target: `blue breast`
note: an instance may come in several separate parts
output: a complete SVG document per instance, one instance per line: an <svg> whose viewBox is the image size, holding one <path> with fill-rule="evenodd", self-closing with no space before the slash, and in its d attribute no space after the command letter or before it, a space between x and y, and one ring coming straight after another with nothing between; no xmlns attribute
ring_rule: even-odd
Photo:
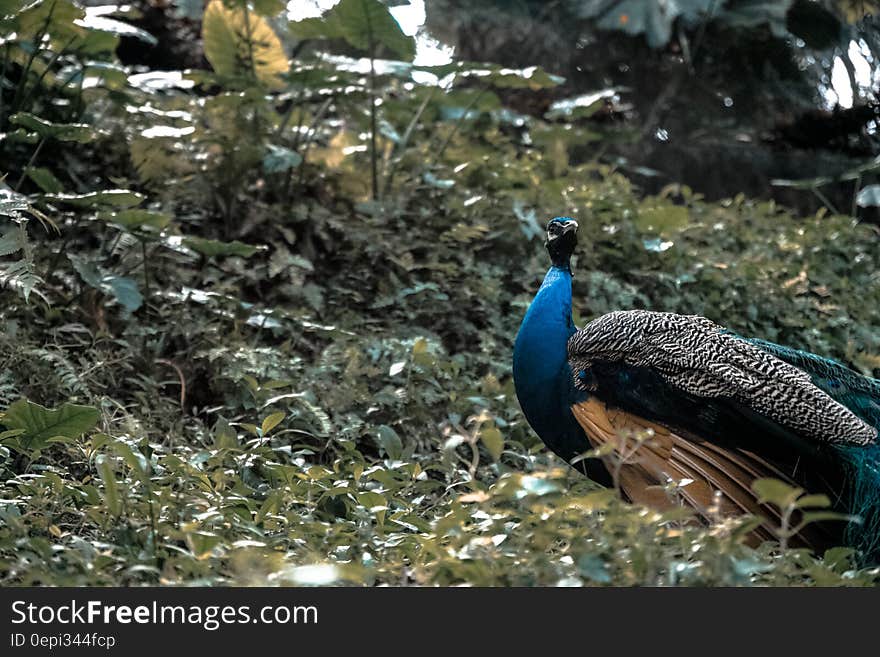
<svg viewBox="0 0 880 657"><path fill-rule="evenodd" d="M567 361L567 340L576 331L571 316L571 270L553 266L548 272L525 316L518 332L514 349L513 370L516 393L522 409L530 425L546 445L559 456L568 460L589 449L589 442L571 412L570 406L586 397L575 389L570 368Z"/></svg>

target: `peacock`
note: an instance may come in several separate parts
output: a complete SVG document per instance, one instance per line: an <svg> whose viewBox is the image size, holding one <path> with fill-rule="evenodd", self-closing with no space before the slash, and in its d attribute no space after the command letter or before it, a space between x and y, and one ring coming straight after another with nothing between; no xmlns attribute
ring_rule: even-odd
<svg viewBox="0 0 880 657"><path fill-rule="evenodd" d="M853 517L850 521L809 524L797 538L798 544L817 551L845 543L857 549L866 561L880 562L880 380L860 375L838 361L763 340L743 337L704 317L643 310L621 310L602 315L578 330L572 321L572 255L577 244L578 222L559 216L548 223L546 245L552 263L518 330L513 351L513 372L516 395L528 423L549 449L603 485L617 485L626 499L662 510L684 502L705 522L718 515L751 514L766 520L749 538L753 544L772 538L776 509L762 502L751 487L757 478L771 477L813 493L827 494L836 509ZM651 436L637 445L636 456L611 469L603 458L582 458L585 453L606 454L624 450L619 436ZM669 482L680 482L679 500L669 495Z"/></svg>

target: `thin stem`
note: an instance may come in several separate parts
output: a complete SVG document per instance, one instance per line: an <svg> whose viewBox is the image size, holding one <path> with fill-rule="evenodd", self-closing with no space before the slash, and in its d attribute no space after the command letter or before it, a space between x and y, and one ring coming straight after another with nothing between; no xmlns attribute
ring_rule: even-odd
<svg viewBox="0 0 880 657"><path fill-rule="evenodd" d="M318 124L326 113L335 98L330 96L320 107L314 117L309 127L302 151L302 161L299 166L298 185L303 183L305 171L305 166L314 135L317 131ZM292 173L289 180L292 180ZM288 190L286 188L285 195Z"/></svg>
<svg viewBox="0 0 880 657"><path fill-rule="evenodd" d="M371 175L372 197L374 201L378 201L378 173L376 145L377 120L376 111L375 82L374 58L371 49L370 60L370 144L371 168Z"/></svg>
<svg viewBox="0 0 880 657"><path fill-rule="evenodd" d="M476 433L473 438L469 442L472 452L472 458L469 467L469 472L472 480L475 479L479 464L479 450L477 444Z"/></svg>
<svg viewBox="0 0 880 657"><path fill-rule="evenodd" d="M27 163L23 169L19 178L14 188L14 192L18 192L25 179L27 171L33 164L41 151L47 139L45 136L38 144Z"/></svg>
<svg viewBox="0 0 880 657"><path fill-rule="evenodd" d="M148 263L148 259L146 251L146 245L145 241L141 240L142 262L143 266L144 286L144 298L146 302L150 295L150 280Z"/></svg>
<svg viewBox="0 0 880 657"><path fill-rule="evenodd" d="M73 110L70 116L73 118L81 118L85 112L86 107L83 101L83 94L85 75L85 69L81 69L80 74L78 77L78 82L76 92L76 101L73 106Z"/></svg>
<svg viewBox="0 0 880 657"><path fill-rule="evenodd" d="M472 100L463 110L461 115L454 125L452 130L447 137L438 150L434 160L435 162L440 159L456 134L459 130L470 111L479 101L482 97L489 89L488 85L482 88L475 96Z"/></svg>
<svg viewBox="0 0 880 657"><path fill-rule="evenodd" d="M703 43L709 21L715 17L715 12L718 4L717 0L713 0L700 25L699 31L694 42L694 46L689 59L689 67L692 74L695 73L694 64L697 55Z"/></svg>
<svg viewBox="0 0 880 657"><path fill-rule="evenodd" d="M375 41L370 16L366 3L362 3L363 13L367 31L367 38L369 53L370 70L369 75L370 126L370 144L372 200L377 201L379 197L377 151L377 119L376 96L375 51Z"/></svg>
<svg viewBox="0 0 880 657"><path fill-rule="evenodd" d="M157 570L161 570L158 549L158 530L152 487L151 485L147 485L147 490L150 513L150 520L153 548L153 557L155 566Z"/></svg>
<svg viewBox="0 0 880 657"><path fill-rule="evenodd" d="M78 226L80 222L81 215L77 213L70 231L64 240L61 246L54 256L48 267L47 274L44 280L49 281L51 276L55 273L60 259L65 252L69 244L72 239L72 235L76 234Z"/></svg>
<svg viewBox="0 0 880 657"><path fill-rule="evenodd" d="M422 102L409 123L399 143L395 148L395 152L399 151L398 157L390 163L386 174L383 195L386 196L390 193L394 176L401 161L411 135L420 118L435 94L437 87L433 87Z"/></svg>
<svg viewBox="0 0 880 657"><path fill-rule="evenodd" d="M10 43L7 42L5 45L3 58L2 71L0 71L0 84L5 81L9 58ZM4 102L4 95L2 92L2 88L0 88L0 131L2 131L5 125ZM5 139L4 142L0 142L0 148L5 141Z"/></svg>
<svg viewBox="0 0 880 657"><path fill-rule="evenodd" d="M33 42L34 47L22 72L12 103L12 107L13 111L17 111L20 105L19 100L24 92L31 67L36 58L41 51L40 45L48 30L57 3L53 1L44 21Z"/></svg>
<svg viewBox="0 0 880 657"><path fill-rule="evenodd" d="M283 116L279 124L274 133L274 138L277 139L282 135L284 130L289 122L293 112L299 105L303 94L303 89L304 85L300 85L295 99L292 98L290 106Z"/></svg>
<svg viewBox="0 0 880 657"><path fill-rule="evenodd" d="M817 198L821 201L835 214L840 214L836 207L833 204L817 187L812 187L811 190Z"/></svg>
<svg viewBox="0 0 880 657"><path fill-rule="evenodd" d="M640 132L643 139L652 133L656 126L661 125L664 118L669 109L667 105L671 99L678 95L678 91L687 77L695 75L695 63L699 52L704 40L708 24L715 15L717 0L713 0L701 23L696 37L694 41L694 46L687 59L686 68L673 74L668 84L656 99L648 113Z"/></svg>
<svg viewBox="0 0 880 657"><path fill-rule="evenodd" d="M243 3L245 28L246 32L246 43L248 51L249 67L252 78L255 80L257 79L255 61L254 59L252 34L249 17L249 11L248 2Z"/></svg>
<svg viewBox="0 0 880 657"><path fill-rule="evenodd" d="M851 213L853 217L857 217L858 207L858 194L860 193L862 177L860 173L856 178L855 183L852 199Z"/></svg>
<svg viewBox="0 0 880 657"><path fill-rule="evenodd" d="M299 107L297 118L297 125L292 144L292 149L296 151L299 147L302 127L305 116L304 102Z"/></svg>
<svg viewBox="0 0 880 657"><path fill-rule="evenodd" d="M794 508L793 506L789 506L784 509L781 519L781 524L779 532L779 539L780 549L784 551L788 546L788 540L792 534L790 530L790 519Z"/></svg>
<svg viewBox="0 0 880 657"><path fill-rule="evenodd" d="M74 42L77 37L72 37L59 51L53 54L43 71L39 76L34 84L28 90L21 100L21 105L25 106L27 102L42 83L48 73L57 60L67 52L67 48Z"/></svg>

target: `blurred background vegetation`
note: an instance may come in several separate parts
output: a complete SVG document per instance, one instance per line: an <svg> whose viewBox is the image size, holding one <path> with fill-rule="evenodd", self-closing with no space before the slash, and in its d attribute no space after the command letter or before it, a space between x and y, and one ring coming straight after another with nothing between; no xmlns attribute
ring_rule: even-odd
<svg viewBox="0 0 880 657"><path fill-rule="evenodd" d="M509 374L517 326L546 269L542 226L554 214L578 217L582 244L575 262L576 324L613 309L645 308L703 315L741 332L832 356L867 374L880 372L880 3L855 0L578 0L494 2L341 0L140 0L120 6L64 0L0 0L0 577L1 584L704 585L874 585L880 571L858 568L847 548L816 555L770 543L753 550L741 542L753 519L726 519L698 528L681 513L661 514L624 504L613 490L600 489L548 453L520 415Z"/></svg>

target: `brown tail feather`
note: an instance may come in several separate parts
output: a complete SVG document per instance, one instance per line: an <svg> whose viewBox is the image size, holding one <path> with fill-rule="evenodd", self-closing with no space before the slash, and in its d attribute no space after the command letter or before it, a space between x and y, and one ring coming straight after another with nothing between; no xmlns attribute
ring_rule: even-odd
<svg viewBox="0 0 880 657"><path fill-rule="evenodd" d="M710 522L714 517L750 514L765 520L748 538L752 545L773 538L772 527L779 526L780 515L775 507L759 503L751 488L755 478L772 477L793 485L797 483L768 461L744 449L730 449L667 428L616 408L611 408L594 397L586 401L572 406L572 412L595 448L611 444L617 458L605 460L610 471L615 468L609 461L618 460L622 453L630 455L619 469L618 483L623 493L630 501L661 510L672 508L676 503L662 489L671 480L692 479L691 483L680 489L681 497L704 522ZM798 542L817 551L832 543L821 527L808 526L800 535ZM623 437L651 429L654 435L636 447L632 440L626 441Z"/></svg>

